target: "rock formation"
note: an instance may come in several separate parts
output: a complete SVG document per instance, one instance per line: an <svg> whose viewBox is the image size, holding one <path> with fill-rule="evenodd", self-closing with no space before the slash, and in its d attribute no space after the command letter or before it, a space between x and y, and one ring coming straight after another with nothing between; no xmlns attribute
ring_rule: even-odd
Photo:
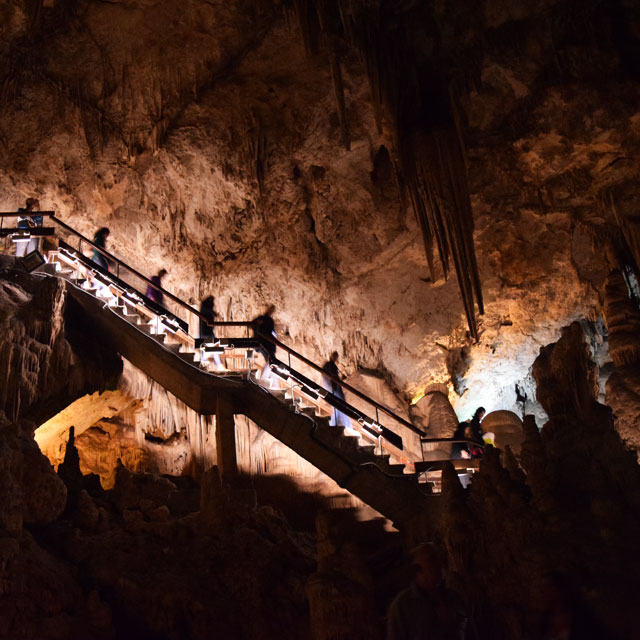
<svg viewBox="0 0 640 640"><path fill-rule="evenodd" d="M12 0L0 5L0 210L13 211L31 195L90 238L97 227L110 227L109 249L147 276L167 268L166 288L194 306L211 293L223 320L247 320L274 302L278 337L316 362L337 349L350 380L435 436L447 436L478 407L527 416L513 447L488 448L469 489L463 489L452 466L444 465L442 493L404 535L406 545L431 537L446 552L451 583L469 605L481 638L544 637L550 617L567 614L579 638L586 625L596 637L635 637L636 631L640 480L635 449L640 445L638 157L640 145L640 17L633 3L614 0L454 3L293 0L162 1ZM116 355L55 279L26 275L4 251L0 260L0 407L0 636L16 638L219 637L375 637L383 632L377 614L406 580L398 540L357 529L346 493L247 420L237 422L240 478L224 485L216 468L211 416L198 416ZM60 475L38 450L32 432L51 417L54 421L37 438ZM74 420L59 412L77 400ZM406 445L415 454L421 446L416 437Z"/></svg>
<svg viewBox="0 0 640 640"><path fill-rule="evenodd" d="M440 267L429 277L421 230L431 229L433 242L445 254L457 235L439 224L453 211L465 211L467 248L470 240L468 199L473 210L474 238L486 314L478 317L479 342L469 345L457 409L467 418L476 406L511 409L516 402L514 382L525 381L538 348L557 339L562 326L593 313L607 269L602 263L603 243L620 229L632 240L633 180L638 139L637 87L630 78L633 12L614 3L579 6L579 28L566 18L575 6L563 0L542 7L486 2L468 13L439 9L418 21L404 4L376 19L377 4L349 3L350 28L321 12L326 3L299 2L290 23L275 3L234 1L203 6L173 2L140 6L88 3L72 7L54 2L14 3L6 6L1 57L4 108L0 123L2 208L13 209L31 193L87 234L105 223L111 228L111 249L148 275L168 266L167 287L189 302L213 292L225 319L254 317L265 302L276 302L279 331L294 346L318 361L339 346L350 372L359 367L382 370L411 399L431 383L448 381L447 357L469 341L456 283L442 280ZM469 171L469 190L460 185L460 151L452 139L457 112ZM408 104L394 106L394 83L428 109L426 115L407 112ZM394 57L392 25L419 30ZM407 67L397 78L373 55L377 45L387 52L381 59ZM443 128L420 129L414 118L435 117L441 108ZM432 51L447 78L434 76ZM422 52L409 49L414 40L431 43ZM438 180L424 171L434 165ZM472 276L462 297L474 288Z"/></svg>

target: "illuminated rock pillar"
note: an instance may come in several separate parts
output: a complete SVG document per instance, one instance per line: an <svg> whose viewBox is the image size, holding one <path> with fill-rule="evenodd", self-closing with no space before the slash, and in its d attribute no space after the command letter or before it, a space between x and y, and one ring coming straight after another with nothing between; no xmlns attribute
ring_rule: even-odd
<svg viewBox="0 0 640 640"><path fill-rule="evenodd" d="M223 480L228 480L238 476L238 470L236 450L235 427L233 408L229 399L224 396L218 396L216 407L216 439L217 461L220 475Z"/></svg>

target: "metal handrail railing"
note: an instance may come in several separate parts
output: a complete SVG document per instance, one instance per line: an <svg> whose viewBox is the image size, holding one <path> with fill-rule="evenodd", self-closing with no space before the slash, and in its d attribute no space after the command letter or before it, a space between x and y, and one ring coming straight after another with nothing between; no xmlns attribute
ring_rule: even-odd
<svg viewBox="0 0 640 640"><path fill-rule="evenodd" d="M132 267L109 252L97 245L72 227L56 217L55 213L51 211L39 211L37 212L20 212L0 213L0 217L23 217L27 215L37 215L49 217L59 226L75 236L98 252L110 261L122 267L181 307L213 326L226 326L253 327L253 321L219 321L209 322L207 318L196 309L173 294L161 287ZM262 334L258 334L254 331L257 342L263 339L273 344L330 380L337 383L350 392L376 409L376 422L379 422L377 411L381 411L414 433L422 437L426 436L425 432L360 391L324 370L323 368L285 344L270 336Z"/></svg>
<svg viewBox="0 0 640 640"><path fill-rule="evenodd" d="M415 433L421 436L426 436L425 432L409 422L398 416L395 413L345 382L327 372L319 366L276 339L266 336L260 335L285 351L298 359L308 366L317 371L327 378L337 383L361 399L365 401L392 418Z"/></svg>

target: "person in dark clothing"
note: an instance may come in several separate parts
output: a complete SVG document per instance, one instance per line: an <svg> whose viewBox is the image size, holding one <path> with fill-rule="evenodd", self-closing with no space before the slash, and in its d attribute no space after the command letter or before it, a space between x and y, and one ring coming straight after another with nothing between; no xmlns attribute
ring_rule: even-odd
<svg viewBox="0 0 640 640"><path fill-rule="evenodd" d="M483 407L479 407L475 412L472 418L469 423L471 439L483 444L483 438L484 432L480 424L486 413L486 411Z"/></svg>
<svg viewBox="0 0 640 640"><path fill-rule="evenodd" d="M472 457L482 457L482 446L484 442L483 438L484 432L480 424L486 413L486 410L482 407L478 407L469 423L470 433L470 439L478 443L479 446L472 446L470 450Z"/></svg>
<svg viewBox="0 0 640 640"><path fill-rule="evenodd" d="M323 371L337 379L344 378L340 373L337 364L339 356L338 352L334 351L331 355L329 360L322 367ZM337 381L323 375L322 383L324 388L331 392L335 396L341 400L345 400L344 392L341 385ZM330 426L339 426L350 427L351 423L349 417L334 407L332 412L332 416L330 422Z"/></svg>
<svg viewBox="0 0 640 640"><path fill-rule="evenodd" d="M426 543L421 545L413 551L413 562L416 569L416 575L410 587L399 593L388 609L386 640L464 640L467 636L468 617L466 609L458 595L446 586L444 570L440 555L432 544Z"/></svg>
<svg viewBox="0 0 640 640"><path fill-rule="evenodd" d="M254 337L257 338L258 346L256 350L261 353L265 360L265 364L260 373L260 379L267 382L270 378L270 364L275 360L276 346L273 342L265 339L265 335L271 338L276 338L275 327L273 319L273 314L275 310L275 305L269 305L263 314L255 318L252 322Z"/></svg>
<svg viewBox="0 0 640 640"><path fill-rule="evenodd" d="M163 305L164 296L163 292L153 286L149 284L146 291L146 297L160 305ZM156 287L161 287L162 278L167 274L167 270L163 268L156 275L152 276L151 281Z"/></svg>
<svg viewBox="0 0 640 640"><path fill-rule="evenodd" d="M40 210L40 204L38 199L30 197L26 200L25 207L18 208L18 212L26 215L18 219L17 227L21 229L28 230L42 226L43 219L42 216L32 215L27 215ZM17 243L16 250L16 256L20 257L24 256L33 251L40 249L40 238L32 238L29 240L23 240Z"/></svg>
<svg viewBox="0 0 640 640"><path fill-rule="evenodd" d="M212 342L216 340L213 324L217 315L214 309L214 296L208 296L201 301L200 312L201 316L199 320L199 334L201 339ZM218 369L220 370L224 368L221 361L220 355L217 353L210 354ZM206 357L203 353L203 359Z"/></svg>
<svg viewBox="0 0 640 640"><path fill-rule="evenodd" d="M93 242L95 246L106 250L106 241L111 231L106 227L102 227L94 234ZM92 256L92 261L107 271L110 271L109 263L105 256L96 249L94 248Z"/></svg>
<svg viewBox="0 0 640 640"><path fill-rule="evenodd" d="M208 296L201 301L200 312L201 316L199 322L199 330L200 338L207 339L215 339L214 329L212 324L215 320L217 314L214 309L214 296Z"/></svg>
<svg viewBox="0 0 640 640"><path fill-rule="evenodd" d="M452 445L451 455L452 459L467 459L471 458L467 444L463 442L454 442ZM460 422L456 430L453 435L453 440L461 440L466 439L466 431L469 426L469 422Z"/></svg>

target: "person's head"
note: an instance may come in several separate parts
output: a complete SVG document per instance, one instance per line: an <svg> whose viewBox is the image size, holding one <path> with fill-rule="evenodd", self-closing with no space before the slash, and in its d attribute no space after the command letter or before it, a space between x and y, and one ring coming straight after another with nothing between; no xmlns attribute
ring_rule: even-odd
<svg viewBox="0 0 640 640"><path fill-rule="evenodd" d="M468 422L459 422L458 426L453 435L454 440L455 439L463 439L466 437L466 433L467 429L469 426Z"/></svg>
<svg viewBox="0 0 640 640"><path fill-rule="evenodd" d="M444 582L444 572L443 565L440 554L435 546L431 543L424 543L413 549L412 553L413 565L416 569L416 574L414 579L417 586L426 591L433 590L439 587Z"/></svg>
<svg viewBox="0 0 640 640"><path fill-rule="evenodd" d="M160 280L166 276L168 272L167 271L167 270L163 268L163 269L160 270L157 275Z"/></svg>
<svg viewBox="0 0 640 640"><path fill-rule="evenodd" d="M265 315L271 317L275 311L275 305L271 304L266 308L264 316Z"/></svg>
<svg viewBox="0 0 640 640"><path fill-rule="evenodd" d="M202 301L201 306L203 309L210 308L212 309L214 305L214 297L210 295L210 296L205 297Z"/></svg>
<svg viewBox="0 0 640 640"><path fill-rule="evenodd" d="M333 351L335 352L332 352L330 358L331 362L337 362L339 358L339 354L337 351Z"/></svg>
<svg viewBox="0 0 640 640"><path fill-rule="evenodd" d="M109 228L105 227L102 227L96 232L95 237L97 238L101 238L105 239L109 236L110 232Z"/></svg>
<svg viewBox="0 0 640 640"><path fill-rule="evenodd" d="M26 206L26 210L31 211L39 208L39 202L36 198L30 197L31 198L27 198L25 208Z"/></svg>
<svg viewBox="0 0 640 640"><path fill-rule="evenodd" d="M486 413L486 411L483 407L479 407L475 412L473 418L479 420L479 421L483 419Z"/></svg>

